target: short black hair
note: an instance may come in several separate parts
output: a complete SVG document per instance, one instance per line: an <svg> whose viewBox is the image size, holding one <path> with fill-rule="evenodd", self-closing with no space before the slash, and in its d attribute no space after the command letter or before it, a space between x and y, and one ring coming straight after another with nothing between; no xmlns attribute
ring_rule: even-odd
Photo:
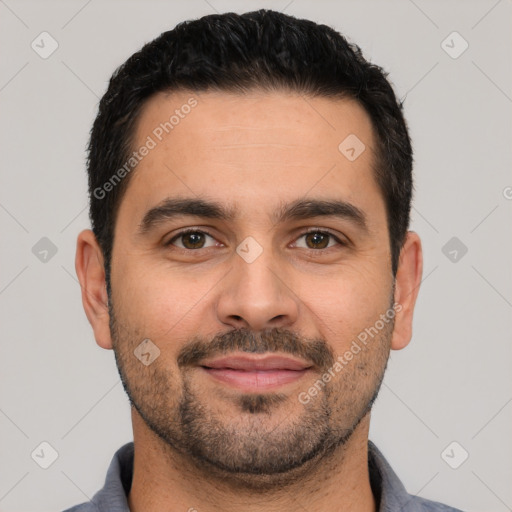
<svg viewBox="0 0 512 512"><path fill-rule="evenodd" d="M389 233L392 271L396 276L400 253L408 229L412 195L412 149L403 110L383 69L366 61L359 47L328 26L274 11L263 9L242 14L230 13L208 15L196 20L185 21L146 44L115 71L99 104L99 110L91 131L87 162L89 182L90 216L93 231L103 252L108 293L110 297L110 267L117 211L132 174L126 171L126 164L132 153L137 119L145 103L156 93L188 90L199 92L211 90L233 92L285 90L309 96L355 99L365 110L371 119L376 136L374 175L385 200ZM111 180L117 176L118 182Z"/></svg>

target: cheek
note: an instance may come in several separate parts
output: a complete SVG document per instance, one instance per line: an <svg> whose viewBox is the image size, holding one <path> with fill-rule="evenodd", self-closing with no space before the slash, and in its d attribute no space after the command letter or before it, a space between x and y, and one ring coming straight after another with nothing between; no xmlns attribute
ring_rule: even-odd
<svg viewBox="0 0 512 512"><path fill-rule="evenodd" d="M304 301L313 314L311 318L316 319L319 331L337 353L344 352L358 335L366 329L374 325L381 315L386 313L390 307L392 286L391 278L386 278L386 274L378 269L370 270L366 268L358 270L345 268L343 272L334 275L323 288L317 288L315 292L309 294L309 298Z"/></svg>
<svg viewBox="0 0 512 512"><path fill-rule="evenodd" d="M118 273L112 276L112 283L115 307L118 315L139 331L143 332L148 338L162 341L178 337L184 337L192 331L192 335L196 334L200 319L204 312L203 305L208 297L208 292L216 280L211 281L206 277L199 279L190 274L180 274L167 268L162 268L157 264L150 265L147 260L145 265L132 261L126 261L118 265ZM138 261L144 261L142 257Z"/></svg>

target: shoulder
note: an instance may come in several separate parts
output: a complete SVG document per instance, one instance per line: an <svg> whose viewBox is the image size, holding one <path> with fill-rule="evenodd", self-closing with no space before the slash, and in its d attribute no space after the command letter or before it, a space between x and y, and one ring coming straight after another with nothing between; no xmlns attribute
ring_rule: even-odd
<svg viewBox="0 0 512 512"><path fill-rule="evenodd" d="M83 503L78 505L76 505L71 508L65 510L62 512L98 512L98 508L91 502L87 503Z"/></svg>
<svg viewBox="0 0 512 512"><path fill-rule="evenodd" d="M130 441L117 450L112 459L106 475L104 486L94 495L90 501L79 504L65 510L62 512L129 512L127 498L131 485L133 473L134 443Z"/></svg>
<svg viewBox="0 0 512 512"><path fill-rule="evenodd" d="M409 494L404 486L382 453L373 442L368 440L368 459L370 479L372 490L378 501L379 505L379 512L392 512L396 511L405 512L462 512L462 511L447 505Z"/></svg>
<svg viewBox="0 0 512 512"><path fill-rule="evenodd" d="M410 495L411 500L411 504L410 511L413 512L464 512L459 509L454 508L445 504L433 501L419 497ZM403 510L405 511L409 511L409 507Z"/></svg>

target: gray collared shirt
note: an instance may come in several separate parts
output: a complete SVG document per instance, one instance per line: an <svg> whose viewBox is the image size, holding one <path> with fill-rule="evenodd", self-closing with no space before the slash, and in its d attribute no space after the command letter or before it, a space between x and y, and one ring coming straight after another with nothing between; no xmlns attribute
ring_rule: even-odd
<svg viewBox="0 0 512 512"><path fill-rule="evenodd" d="M401 482L382 454L370 440L368 446L368 459L371 487L378 506L378 512L461 512L460 510L443 504L408 494ZM115 453L107 473L104 487L94 495L91 501L73 507L63 512L129 512L127 498L131 485L133 473L134 443L130 442L123 446Z"/></svg>

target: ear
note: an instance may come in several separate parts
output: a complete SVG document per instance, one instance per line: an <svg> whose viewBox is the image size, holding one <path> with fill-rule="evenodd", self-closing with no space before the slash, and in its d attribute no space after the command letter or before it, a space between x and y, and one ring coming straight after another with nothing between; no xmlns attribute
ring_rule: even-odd
<svg viewBox="0 0 512 512"><path fill-rule="evenodd" d="M110 334L108 303L108 298L106 288L105 274L103 254L94 234L91 230L87 229L82 231L78 236L77 241L75 263L75 267L81 288L82 303L87 317L93 329L96 341L99 346L106 349L112 349L112 342Z"/></svg>
<svg viewBox="0 0 512 512"><path fill-rule="evenodd" d="M392 337L391 348L395 350L399 350L407 346L411 339L412 335L412 329L413 313L421 281L423 266L423 261L421 241L418 235L412 231L408 231L405 242L400 253L399 264L396 276L395 285L395 293L394 298L396 315L393 335Z"/></svg>

